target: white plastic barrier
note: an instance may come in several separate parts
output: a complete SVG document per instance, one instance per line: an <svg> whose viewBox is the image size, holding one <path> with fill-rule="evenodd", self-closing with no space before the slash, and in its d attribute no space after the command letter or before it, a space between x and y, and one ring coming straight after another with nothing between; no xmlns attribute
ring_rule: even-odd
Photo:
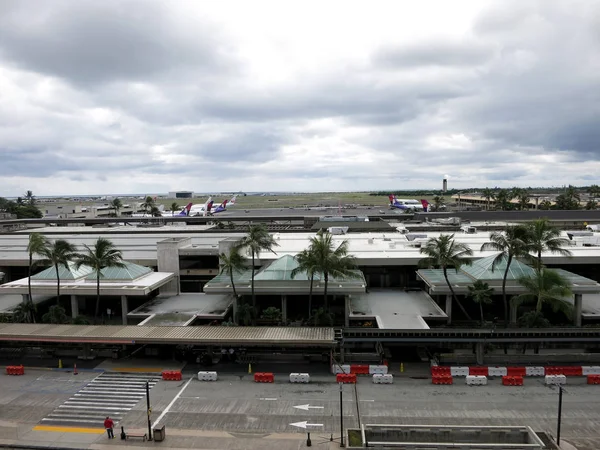
<svg viewBox="0 0 600 450"><path fill-rule="evenodd" d="M582 375L586 376L587 375L600 375L600 366L582 366Z"/></svg>
<svg viewBox="0 0 600 450"><path fill-rule="evenodd" d="M332 366L332 373L335 374L339 374L343 373L346 374L350 374L350 365L344 364L345 365L340 365L336 364Z"/></svg>
<svg viewBox="0 0 600 450"><path fill-rule="evenodd" d="M494 366L495 367L490 366L489 368L488 366L488 375L491 376L507 376L507 369L506 367L502 367Z"/></svg>
<svg viewBox="0 0 600 450"><path fill-rule="evenodd" d="M467 376L466 377L466 384L469 385L487 385L487 376L469 375Z"/></svg>
<svg viewBox="0 0 600 450"><path fill-rule="evenodd" d="M369 374L387 374L388 372L388 366L382 365L369 365Z"/></svg>
<svg viewBox="0 0 600 450"><path fill-rule="evenodd" d="M203 381L217 381L217 372L215 371L199 371L197 377L198 375L198 380Z"/></svg>
<svg viewBox="0 0 600 450"><path fill-rule="evenodd" d="M310 375L307 373L290 373L289 377L289 381L292 383L309 383L310 381Z"/></svg>
<svg viewBox="0 0 600 450"><path fill-rule="evenodd" d="M548 385L562 385L566 384L566 376L564 375L546 375L545 378L545 384Z"/></svg>
<svg viewBox="0 0 600 450"><path fill-rule="evenodd" d="M451 366L450 370L451 372L451 376L468 376L469 374L469 367L461 366Z"/></svg>
<svg viewBox="0 0 600 450"><path fill-rule="evenodd" d="M391 374L374 374L373 377L373 383L378 384L392 384L393 382L393 375Z"/></svg>
<svg viewBox="0 0 600 450"><path fill-rule="evenodd" d="M529 366L527 367L526 368L526 376L544 376L545 374L545 368L542 366Z"/></svg>

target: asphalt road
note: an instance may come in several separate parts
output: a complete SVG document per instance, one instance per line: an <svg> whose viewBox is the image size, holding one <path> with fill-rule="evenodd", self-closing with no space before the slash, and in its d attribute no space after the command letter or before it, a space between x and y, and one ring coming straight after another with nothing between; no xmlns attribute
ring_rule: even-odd
<svg viewBox="0 0 600 450"><path fill-rule="evenodd" d="M215 382L201 382L194 378L180 381L160 381L151 389L152 421L160 420L168 429L211 431L226 431L232 433L302 433L308 430L291 424L306 422L317 439L340 435L340 407L339 388L332 375L315 375L310 384L289 384L286 374L276 374L275 384L253 383L251 375L224 374ZM464 379L456 378L452 386L432 386L430 379L397 374L393 385L374 385L368 377L360 377L357 385L343 385L344 428L356 427L361 423L468 425L530 425L534 430L556 434L558 392L544 386L540 378L527 378L523 387L502 386L499 379L492 379L488 386L469 387L464 384ZM34 426L84 390L98 374L82 373L78 376L54 372L30 371L23 377L3 377L3 388L0 393L0 420L16 420ZM600 449L600 386L586 385L584 378L569 378L563 400L562 437L583 450ZM118 425L127 428L143 428L147 423L145 398L118 411L123 417ZM309 404L309 409L294 408Z"/></svg>

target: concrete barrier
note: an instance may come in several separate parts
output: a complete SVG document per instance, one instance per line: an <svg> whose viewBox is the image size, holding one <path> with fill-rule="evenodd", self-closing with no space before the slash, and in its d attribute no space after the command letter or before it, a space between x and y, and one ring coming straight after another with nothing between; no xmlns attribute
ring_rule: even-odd
<svg viewBox="0 0 600 450"><path fill-rule="evenodd" d="M393 382L393 375L391 374L374 374L372 380L374 384L392 384Z"/></svg>
<svg viewBox="0 0 600 450"><path fill-rule="evenodd" d="M545 384L548 385L565 385L566 383L566 376L564 375L546 375L545 378Z"/></svg>
<svg viewBox="0 0 600 450"><path fill-rule="evenodd" d="M350 365L347 364L339 365L336 364L332 366L332 373L335 374L350 374Z"/></svg>
<svg viewBox="0 0 600 450"><path fill-rule="evenodd" d="M369 365L369 374L387 374L388 372L388 366L384 365Z"/></svg>
<svg viewBox="0 0 600 450"><path fill-rule="evenodd" d="M542 366L528 366L524 369L526 369L526 376L544 376L545 374L545 368Z"/></svg>
<svg viewBox="0 0 600 450"><path fill-rule="evenodd" d="M468 376L469 374L469 367L467 366L451 366L450 371L451 376Z"/></svg>
<svg viewBox="0 0 600 450"><path fill-rule="evenodd" d="M215 371L199 371L197 375L198 376L198 380L203 381L217 381L217 372Z"/></svg>
<svg viewBox="0 0 600 450"><path fill-rule="evenodd" d="M491 376L507 376L507 368L505 367L494 366L492 367L488 367L488 375Z"/></svg>
<svg viewBox="0 0 600 450"><path fill-rule="evenodd" d="M589 375L600 375L600 366L582 366L582 375L586 376Z"/></svg>
<svg viewBox="0 0 600 450"><path fill-rule="evenodd" d="M307 373L290 373L289 377L289 381L292 383L309 383L310 381L310 375Z"/></svg>
<svg viewBox="0 0 600 450"><path fill-rule="evenodd" d="M466 384L469 385L487 385L487 378L486 376L476 375L470 375L466 376Z"/></svg>

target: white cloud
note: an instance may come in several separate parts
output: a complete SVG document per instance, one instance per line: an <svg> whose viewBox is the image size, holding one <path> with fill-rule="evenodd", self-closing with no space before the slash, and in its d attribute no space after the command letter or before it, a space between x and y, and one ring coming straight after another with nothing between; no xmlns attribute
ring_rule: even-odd
<svg viewBox="0 0 600 450"><path fill-rule="evenodd" d="M600 66L600 2L581 0L574 3L502 1L341 2L224 1L220 2L114 1L45 2L3 1L0 22L0 196L20 195L29 188L38 195L165 192L176 188L198 191L351 190L439 188L441 179L451 174L452 187L587 184L599 168Z"/></svg>

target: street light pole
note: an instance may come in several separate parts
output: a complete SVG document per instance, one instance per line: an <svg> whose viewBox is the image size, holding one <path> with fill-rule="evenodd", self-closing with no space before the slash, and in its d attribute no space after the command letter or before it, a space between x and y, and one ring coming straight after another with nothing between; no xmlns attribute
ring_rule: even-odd
<svg viewBox="0 0 600 450"><path fill-rule="evenodd" d="M146 389L147 409L148 430L148 441L152 441L151 419L151 410L149 392L149 384L150 383L146 382Z"/></svg>
<svg viewBox="0 0 600 450"><path fill-rule="evenodd" d="M562 400L563 390L562 386L559 385L559 394L558 413L557 434L557 445L560 446L561 421L562 409Z"/></svg>
<svg viewBox="0 0 600 450"><path fill-rule="evenodd" d="M340 433L340 447L345 447L344 442L344 437L343 416L343 383L339 382L340 392L340 424L341 428Z"/></svg>

